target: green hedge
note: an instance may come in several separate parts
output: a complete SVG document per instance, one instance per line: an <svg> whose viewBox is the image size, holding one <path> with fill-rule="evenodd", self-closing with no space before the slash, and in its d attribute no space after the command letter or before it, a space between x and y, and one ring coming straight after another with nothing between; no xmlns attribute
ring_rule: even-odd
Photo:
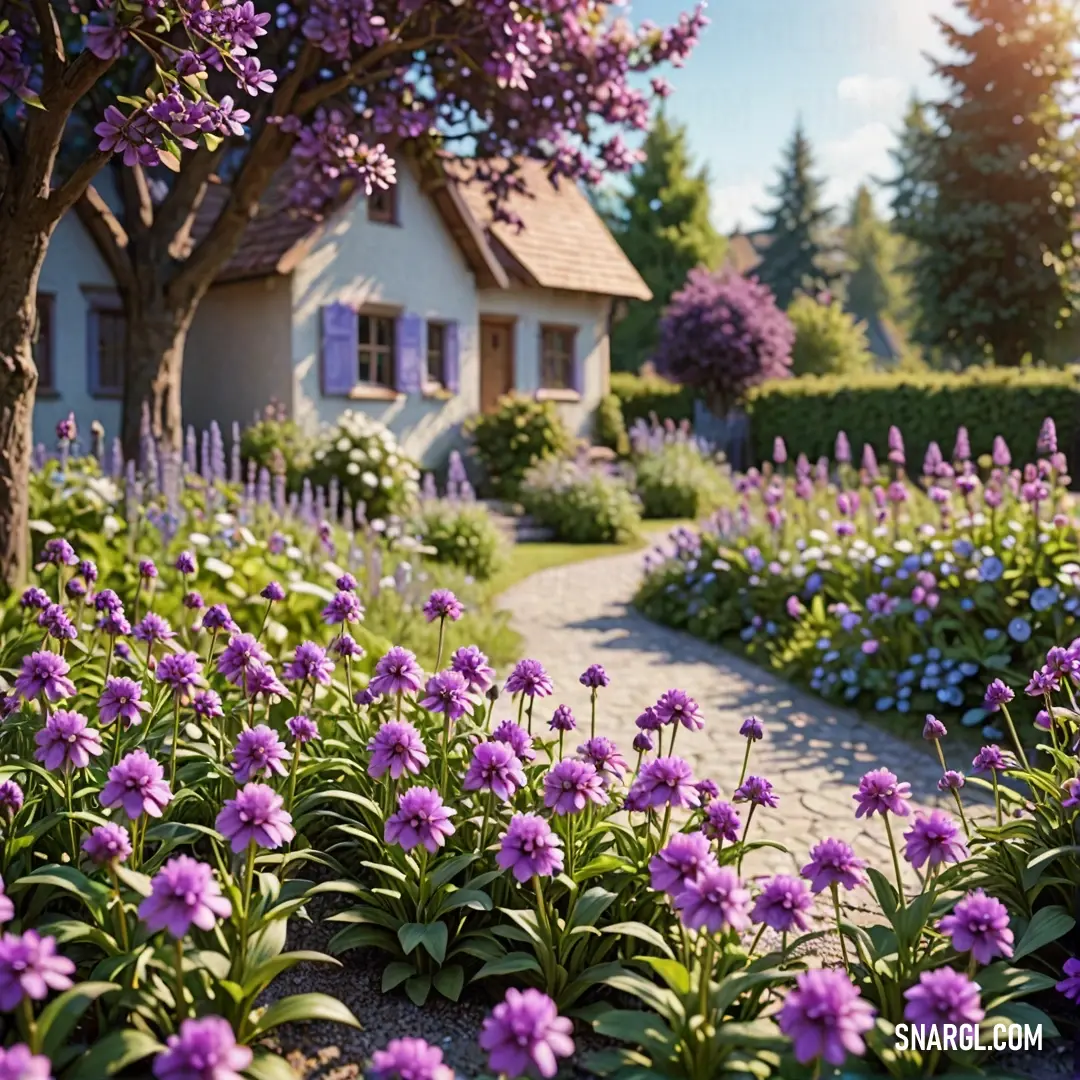
<svg viewBox="0 0 1080 1080"><path fill-rule="evenodd" d="M661 422L669 418L677 423L685 420L694 421L694 398L692 393L685 388L657 376L646 376L625 372L612 372L610 379L610 391L621 403L624 423L628 429L637 419L647 420L653 412Z"/></svg>
<svg viewBox="0 0 1080 1080"><path fill-rule="evenodd" d="M811 376L766 384L753 392L749 404L754 458L759 462L771 457L775 436L782 435L792 456L804 451L812 461L823 455L832 456L837 432L846 431L857 461L866 442L873 445L881 461L885 458L889 425L897 425L903 434L911 472L920 467L929 441L937 441L947 459L951 455L958 425L967 426L974 455L990 453L995 435L1004 435L1017 464L1033 459L1040 426L1048 415L1056 421L1060 449L1071 455L1076 447L1080 426L1080 381L1074 371L1057 369L978 369L960 373L874 374L857 377Z"/></svg>

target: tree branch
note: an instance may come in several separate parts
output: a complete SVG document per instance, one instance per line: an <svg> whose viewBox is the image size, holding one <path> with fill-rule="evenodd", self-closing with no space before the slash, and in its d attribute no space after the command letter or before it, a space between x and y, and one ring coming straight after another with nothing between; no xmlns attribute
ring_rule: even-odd
<svg viewBox="0 0 1080 1080"><path fill-rule="evenodd" d="M81 198L94 177L109 159L110 153L96 150L87 157L61 186L51 192L45 201L44 211L48 221L57 220Z"/></svg>
<svg viewBox="0 0 1080 1080"><path fill-rule="evenodd" d="M62 35L50 0L31 0L40 35L43 69L46 82L57 80L62 77L66 61L66 57Z"/></svg>
<svg viewBox="0 0 1080 1080"><path fill-rule="evenodd" d="M201 144L198 149L185 158L180 172L162 203L157 208L154 229L168 245L175 246L181 232L188 232L195 213L204 195L207 182L221 156L221 150L212 151Z"/></svg>
<svg viewBox="0 0 1080 1080"><path fill-rule="evenodd" d="M129 252L129 237L123 226L94 187L90 185L75 205L75 211L80 221L91 237L108 266L119 288L125 290L133 288L136 283L134 268Z"/></svg>

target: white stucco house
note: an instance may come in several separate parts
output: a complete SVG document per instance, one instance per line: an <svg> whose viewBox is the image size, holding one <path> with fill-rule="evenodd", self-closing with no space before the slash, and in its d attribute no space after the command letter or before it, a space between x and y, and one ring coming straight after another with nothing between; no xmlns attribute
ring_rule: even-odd
<svg viewBox="0 0 1080 1080"><path fill-rule="evenodd" d="M193 425L247 423L273 400L312 430L350 407L388 424L409 452L427 465L438 464L459 437L461 423L511 390L556 401L573 431L588 435L597 404L609 385L609 327L619 299L649 298L650 292L577 185L565 182L554 190L536 163L522 165L530 197L513 196L510 207L525 224L522 230L492 221L485 195L461 162L399 165L397 186L371 198L351 197L319 223L292 215L284 206L284 184L272 190L232 259L200 307L186 347L183 386L184 421ZM41 401L35 419L36 435L47 442L57 419L72 408L80 420L98 419L115 431L118 405L107 397L123 354L115 349L117 312L91 241L72 219L63 246L53 242L42 284L54 290L51 348L54 396ZM212 189L202 213L216 215L226 192ZM80 318L86 337L83 350L68 320ZM86 247L77 263L69 257L76 244Z"/></svg>

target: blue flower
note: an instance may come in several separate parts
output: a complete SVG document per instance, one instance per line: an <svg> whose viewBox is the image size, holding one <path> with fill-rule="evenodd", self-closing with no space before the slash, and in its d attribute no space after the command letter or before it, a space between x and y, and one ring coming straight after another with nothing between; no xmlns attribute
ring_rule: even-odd
<svg viewBox="0 0 1080 1080"><path fill-rule="evenodd" d="M772 636L776 634L777 628L776 623L770 620L766 623L765 628L767 635Z"/></svg>
<svg viewBox="0 0 1080 1080"><path fill-rule="evenodd" d="M1032 634L1031 624L1026 619L1019 617L1015 617L1009 623L1007 627L1008 636L1014 641L1018 643L1024 643L1028 641Z"/></svg>
<svg viewBox="0 0 1080 1080"><path fill-rule="evenodd" d="M946 676L946 681L949 685L954 686L958 685L964 681L965 675L960 670L953 670Z"/></svg>
<svg viewBox="0 0 1080 1080"><path fill-rule="evenodd" d="M805 591L809 597L815 594L821 589L823 582L823 576L819 573L814 571L806 580Z"/></svg>
<svg viewBox="0 0 1080 1080"><path fill-rule="evenodd" d="M912 691L911 686L902 686L897 692L897 697L902 700L910 698Z"/></svg>
<svg viewBox="0 0 1080 1080"><path fill-rule="evenodd" d="M914 620L917 625L923 625L931 619L932 613L927 609L919 606L914 613Z"/></svg>
<svg viewBox="0 0 1080 1080"><path fill-rule="evenodd" d="M818 691L822 690L822 683L820 679L815 678L810 681L810 685L813 690Z"/></svg>
<svg viewBox="0 0 1080 1080"><path fill-rule="evenodd" d="M975 607L975 603L973 599L969 597L961 598L960 605L963 611L972 611Z"/></svg>
<svg viewBox="0 0 1080 1080"><path fill-rule="evenodd" d="M893 708L895 702L893 698L889 697L882 697L876 700L875 707L876 711L885 712Z"/></svg>
<svg viewBox="0 0 1080 1080"><path fill-rule="evenodd" d="M946 658L941 661L941 667L943 671L948 671L952 670L955 666L955 661L950 658Z"/></svg>
<svg viewBox="0 0 1080 1080"><path fill-rule="evenodd" d="M899 712L904 713L908 712L910 710L911 706L910 700L906 699L898 700L896 707Z"/></svg>
<svg viewBox="0 0 1080 1080"><path fill-rule="evenodd" d="M917 672L910 670L906 670L897 674L896 681L898 686L909 687L915 680L917 676Z"/></svg>
<svg viewBox="0 0 1080 1080"><path fill-rule="evenodd" d="M970 558L974 551L974 546L972 542L965 538L960 538L955 540L952 546L953 551L959 558Z"/></svg>
<svg viewBox="0 0 1080 1080"><path fill-rule="evenodd" d="M1059 598L1057 589L1053 587L1042 587L1036 589L1031 596L1031 608L1036 612L1043 612L1048 610L1056 604Z"/></svg>
<svg viewBox="0 0 1080 1080"><path fill-rule="evenodd" d="M996 641L1002 636L1003 632L1002 630L995 628L986 628L983 633L984 638L988 641Z"/></svg>
<svg viewBox="0 0 1080 1080"><path fill-rule="evenodd" d="M958 687L952 686L942 688L937 691L937 698L941 703L949 705L953 707L958 707L963 704L964 696L962 691Z"/></svg>
<svg viewBox="0 0 1080 1080"><path fill-rule="evenodd" d="M941 685L941 680L935 676L924 676L920 682L920 688L924 690L931 690L936 689Z"/></svg>
<svg viewBox="0 0 1080 1080"><path fill-rule="evenodd" d="M755 630L752 626L748 626L741 631L740 635L742 642L747 642L751 641L755 634Z"/></svg>
<svg viewBox="0 0 1080 1080"><path fill-rule="evenodd" d="M928 663L924 669L924 674L927 676L938 676L941 671L941 666L936 663Z"/></svg>
<svg viewBox="0 0 1080 1080"><path fill-rule="evenodd" d="M821 666L817 666L812 670L812 675L815 680L819 680L824 677L825 673L825 669Z"/></svg>
<svg viewBox="0 0 1080 1080"><path fill-rule="evenodd" d="M927 648L926 654L926 658L931 661L937 661L941 659L942 653L940 649L936 647Z"/></svg>
<svg viewBox="0 0 1080 1080"><path fill-rule="evenodd" d="M832 641L827 637L821 637L816 643L816 648L821 651L829 650Z"/></svg>
<svg viewBox="0 0 1080 1080"><path fill-rule="evenodd" d="M856 671L850 668L845 668L840 673L840 678L847 684L852 685L857 683L858 675Z"/></svg>
<svg viewBox="0 0 1080 1080"><path fill-rule="evenodd" d="M849 702L854 701L860 692L860 688L857 686L850 686L845 690L844 699Z"/></svg>
<svg viewBox="0 0 1080 1080"><path fill-rule="evenodd" d="M843 615L841 619L841 625L842 629L849 632L855 628L861 621L861 617L856 613L852 612L848 612Z"/></svg>
<svg viewBox="0 0 1080 1080"><path fill-rule="evenodd" d="M973 677L978 674L979 668L979 664L972 661L964 661L959 666L959 671L966 677Z"/></svg>
<svg viewBox="0 0 1080 1080"><path fill-rule="evenodd" d="M1075 614L1080 606L1080 599L1073 597L1065 602L1064 606L1065 610L1071 614Z"/></svg>
<svg viewBox="0 0 1080 1080"><path fill-rule="evenodd" d="M909 663L912 667L916 667L922 665L924 661L924 657L920 654L912 654L909 658Z"/></svg>
<svg viewBox="0 0 1080 1080"><path fill-rule="evenodd" d="M839 659L840 655L839 651L835 650L829 650L823 658L826 663L832 663Z"/></svg>
<svg viewBox="0 0 1080 1080"><path fill-rule="evenodd" d="M1004 572L1004 564L997 556L990 556L983 561L979 568L979 577L982 582L995 582L1001 579Z"/></svg>

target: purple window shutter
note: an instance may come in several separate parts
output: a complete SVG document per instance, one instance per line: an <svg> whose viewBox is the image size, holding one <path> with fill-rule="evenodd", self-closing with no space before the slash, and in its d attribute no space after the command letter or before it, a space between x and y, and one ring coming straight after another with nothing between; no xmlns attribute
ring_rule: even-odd
<svg viewBox="0 0 1080 1080"><path fill-rule="evenodd" d="M407 313L398 318L396 330L395 386L398 391L408 394L419 393L422 389L426 363L423 351L424 333L424 322L418 315Z"/></svg>
<svg viewBox="0 0 1080 1080"><path fill-rule="evenodd" d="M444 367L445 389L454 394L458 393L460 388L459 331L457 322L450 322L445 324L444 337Z"/></svg>
<svg viewBox="0 0 1080 1080"><path fill-rule="evenodd" d="M346 396L355 388L358 376L359 325L357 312L346 304L335 303L322 307L322 332L321 355L322 392L325 397Z"/></svg>

